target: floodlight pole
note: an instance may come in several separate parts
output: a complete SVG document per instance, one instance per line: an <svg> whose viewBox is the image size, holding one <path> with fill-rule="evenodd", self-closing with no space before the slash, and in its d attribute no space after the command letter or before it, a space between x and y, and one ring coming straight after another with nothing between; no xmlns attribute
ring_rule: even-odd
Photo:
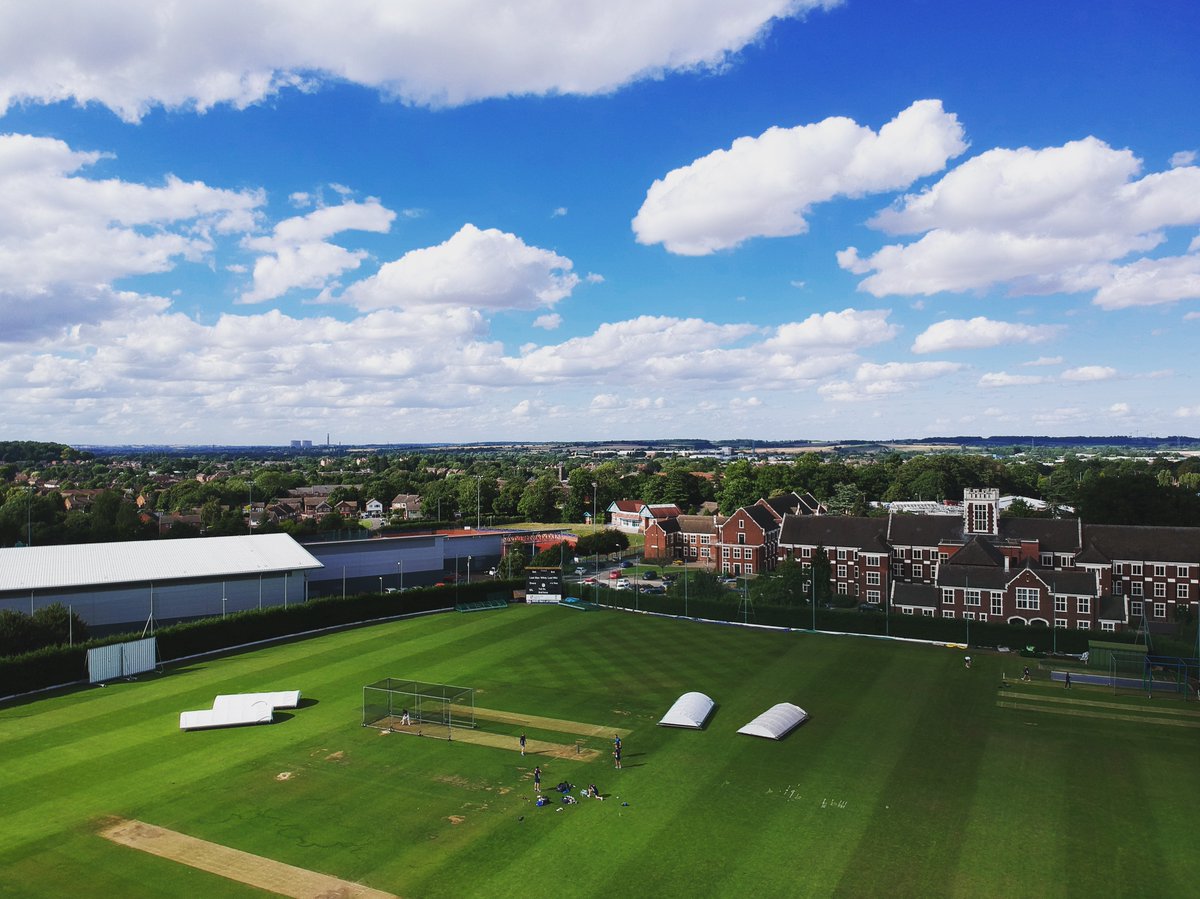
<svg viewBox="0 0 1200 899"><path fill-rule="evenodd" d="M596 543L596 505L597 499L596 494L597 486L597 482L592 482L592 503L593 507L592 522L593 549L594 553L594 574L598 575L598 547ZM1200 640L1200 634L1197 639Z"/></svg>
<svg viewBox="0 0 1200 899"><path fill-rule="evenodd" d="M477 517L476 530L480 529L481 514L480 516L481 504L481 489L482 475L476 475L477 483Z"/></svg>

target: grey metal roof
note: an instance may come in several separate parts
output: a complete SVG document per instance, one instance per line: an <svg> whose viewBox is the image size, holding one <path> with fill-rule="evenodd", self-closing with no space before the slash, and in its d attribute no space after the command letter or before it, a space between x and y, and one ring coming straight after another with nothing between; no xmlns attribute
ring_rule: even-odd
<svg viewBox="0 0 1200 899"><path fill-rule="evenodd" d="M31 547L0 549L0 592L71 588L137 582L163 582L182 579L227 577L318 569L325 567L287 534L258 535Z"/></svg>

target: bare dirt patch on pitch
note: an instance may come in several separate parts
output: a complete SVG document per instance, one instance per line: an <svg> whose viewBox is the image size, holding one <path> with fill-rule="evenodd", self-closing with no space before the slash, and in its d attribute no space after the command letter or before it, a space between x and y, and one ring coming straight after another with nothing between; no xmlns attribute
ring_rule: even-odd
<svg viewBox="0 0 1200 899"><path fill-rule="evenodd" d="M395 899L394 895L327 875L279 862L135 820L117 819L108 821L98 833L110 841L223 877L281 895L309 899L356 899L363 896L372 899Z"/></svg>

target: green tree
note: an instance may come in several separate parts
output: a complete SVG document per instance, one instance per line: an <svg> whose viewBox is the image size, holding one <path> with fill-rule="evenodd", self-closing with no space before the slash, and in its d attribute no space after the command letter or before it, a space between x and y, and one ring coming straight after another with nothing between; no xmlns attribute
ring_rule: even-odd
<svg viewBox="0 0 1200 899"><path fill-rule="evenodd" d="M827 552L823 544L818 544L813 553L809 573L811 587L809 591L815 603L822 605L830 601L832 593L831 584L832 566L829 560Z"/></svg>
<svg viewBox="0 0 1200 899"><path fill-rule="evenodd" d="M556 477L548 473L541 476L526 487L518 504L518 513L526 520L532 522L553 522L559 519L557 504L560 493L560 487Z"/></svg>

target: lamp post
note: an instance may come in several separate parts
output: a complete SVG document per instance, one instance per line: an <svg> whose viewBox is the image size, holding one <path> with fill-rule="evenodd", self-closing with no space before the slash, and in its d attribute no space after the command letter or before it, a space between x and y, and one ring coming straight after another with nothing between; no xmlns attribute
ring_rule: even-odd
<svg viewBox="0 0 1200 899"><path fill-rule="evenodd" d="M470 584L470 577L472 556L468 555L467 561L466 578L466 582L469 587Z"/></svg>
<svg viewBox="0 0 1200 899"><path fill-rule="evenodd" d="M480 529L481 514L480 516L481 506L481 487L482 475L476 475L477 485L477 515L476 530Z"/></svg>
<svg viewBox="0 0 1200 899"><path fill-rule="evenodd" d="M399 587L401 594L404 590L403 571L403 560L399 560L397 564L399 572Z"/></svg>
<svg viewBox="0 0 1200 899"><path fill-rule="evenodd" d="M249 488L249 503L247 519L248 529L248 534L253 534L253 485L250 481Z"/></svg>
<svg viewBox="0 0 1200 899"><path fill-rule="evenodd" d="M597 499L596 494L597 486L597 482L592 482L592 501L593 508L592 513L592 530L594 558L594 574L598 574L598 547L596 543L596 505Z"/></svg>
<svg viewBox="0 0 1200 899"><path fill-rule="evenodd" d="M227 601L226 590L226 585L224 581L222 583L222 596L221 600L222 606L222 618L224 619L226 616L226 605Z"/></svg>
<svg viewBox="0 0 1200 899"><path fill-rule="evenodd" d="M382 596L384 592L383 577L381 576L377 579L379 579L380 591L380 595Z"/></svg>

